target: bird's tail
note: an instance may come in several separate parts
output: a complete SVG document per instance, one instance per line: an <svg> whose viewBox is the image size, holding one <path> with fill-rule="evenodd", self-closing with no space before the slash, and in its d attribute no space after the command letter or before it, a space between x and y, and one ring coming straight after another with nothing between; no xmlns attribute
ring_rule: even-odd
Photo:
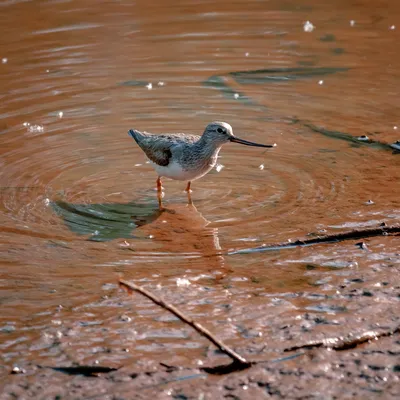
<svg viewBox="0 0 400 400"><path fill-rule="evenodd" d="M137 142L139 141L140 133L140 132L133 129L130 129L128 132L129 135Z"/></svg>

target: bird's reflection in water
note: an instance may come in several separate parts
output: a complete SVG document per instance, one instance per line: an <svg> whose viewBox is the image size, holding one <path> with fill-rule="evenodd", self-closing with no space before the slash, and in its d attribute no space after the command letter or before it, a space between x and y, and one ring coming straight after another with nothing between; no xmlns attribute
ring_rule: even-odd
<svg viewBox="0 0 400 400"><path fill-rule="evenodd" d="M63 201L59 201L52 203L53 210L62 217L66 226L74 233L87 236L88 240L105 242L120 238L132 239L131 246L142 254L147 251L150 255L156 253L163 253L187 258L188 269L195 261L196 265L204 264L208 270L220 270L225 268L225 263L218 237L218 228L210 227L210 223L196 208L189 195L187 204L173 204L163 205L160 197L158 205L151 198L143 202L82 204L70 203ZM135 243L135 239L140 239L144 237L150 237L154 244L153 248L149 248L148 243L141 249L142 242ZM200 257L204 262L198 263Z"/></svg>
<svg viewBox="0 0 400 400"><path fill-rule="evenodd" d="M188 204L168 204L168 206L163 205L161 196L158 197L159 207L161 213L158 218L147 224L142 226L141 230L147 234L152 236L156 242L164 251L177 254L187 255L189 265L191 262L191 257L202 257L207 268L211 270L216 269L226 269L225 261L219 239L218 232L218 228L209 226L211 223L198 211L191 198L190 193L188 193Z"/></svg>

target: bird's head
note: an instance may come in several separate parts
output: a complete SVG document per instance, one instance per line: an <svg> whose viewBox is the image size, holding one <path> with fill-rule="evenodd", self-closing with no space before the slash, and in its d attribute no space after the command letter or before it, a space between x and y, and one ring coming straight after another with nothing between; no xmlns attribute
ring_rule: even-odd
<svg viewBox="0 0 400 400"><path fill-rule="evenodd" d="M207 142L216 144L217 145L221 145L228 142L233 142L249 146L262 147L268 148L275 147L277 144L269 145L265 145L244 140L237 137L233 135L233 131L231 125L225 122L220 122L216 121L208 124L203 134L203 137Z"/></svg>
<svg viewBox="0 0 400 400"><path fill-rule="evenodd" d="M216 144L223 144L230 141L234 137L231 125L224 122L220 122L216 121L218 122L213 122L207 125L203 134L204 139L208 142L212 142Z"/></svg>

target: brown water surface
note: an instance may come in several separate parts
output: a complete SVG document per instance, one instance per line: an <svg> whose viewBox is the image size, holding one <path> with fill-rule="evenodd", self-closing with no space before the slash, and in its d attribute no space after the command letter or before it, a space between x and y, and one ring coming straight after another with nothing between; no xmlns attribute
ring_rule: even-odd
<svg viewBox="0 0 400 400"><path fill-rule="evenodd" d="M196 1L176 2L72 0L26 1L1 1L0 80L0 380L7 376L11 367L32 362L43 365L89 364L140 365L166 360L172 364L195 366L211 357L222 360L202 338L145 299L118 291L116 283L120 276L142 284L176 304L236 348L268 344L270 356L279 356L284 345L280 326L296 324L298 314L315 313L324 317L328 327L372 318L370 311L338 297L337 287L367 273L369 287L390 279L400 267L399 239L387 237L370 240L368 252L350 242L280 251L233 254L238 250L307 236L311 233L333 232L400 222L400 158L388 145L400 139L400 60L399 56L400 8L399 1L294 1ZM126 131L131 128L153 132L183 132L200 134L213 119L229 122L239 137L263 143L278 143L276 149L266 150L230 144L223 148L218 164L224 165L193 184L193 205L187 205L183 182L165 181L164 213L159 211L154 187L156 175ZM303 25L308 19L316 26L312 32L304 32ZM366 134L374 144L356 140ZM187 278L189 286L177 285Z"/></svg>

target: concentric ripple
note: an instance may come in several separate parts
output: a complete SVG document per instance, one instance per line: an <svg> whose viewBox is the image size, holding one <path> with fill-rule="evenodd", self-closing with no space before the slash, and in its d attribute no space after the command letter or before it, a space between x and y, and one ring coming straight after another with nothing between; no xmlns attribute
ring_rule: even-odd
<svg viewBox="0 0 400 400"><path fill-rule="evenodd" d="M204 356L205 343L179 325L169 326L170 318L143 298L131 298L118 291L117 278L132 279L169 298L239 348L247 339L263 341L276 328L276 342L283 343L281 327L304 323L294 318L298 312L324 312L334 317L344 312L328 294L358 268L397 263L396 237L382 244L377 238L374 251L367 253L353 245L320 250L298 249L291 253L279 252L239 254L234 251L320 233L399 221L399 157L382 147L358 146L358 141L340 139L368 135L377 143L393 143L397 138L398 116L393 108L399 97L392 83L399 70L388 66L397 55L395 32L374 26L366 28L370 13L352 28L342 15L354 15L355 10L321 5L325 13L313 9L318 30L308 34L301 29L309 11L292 2L188 2L182 7L138 1L101 2L52 0L43 2L27 1L9 1L1 3L3 36L0 47L0 302L3 307L0 322L2 371L8 378L11 366L33 358L35 365L56 365L71 361L85 366L109 360L130 363L148 359L148 355L172 359L175 365L191 365ZM228 121L241 139L278 145L269 151L227 143L220 152L219 167L193 184L192 203L188 202L184 182L164 181L163 209L159 210L155 187L156 173L126 131L131 128L157 133L183 132L200 134L211 120ZM369 277L371 285L388 280L383 270L381 278ZM385 51L372 61L380 43ZM343 129L344 135L320 135ZM268 338L269 348L279 348Z"/></svg>

